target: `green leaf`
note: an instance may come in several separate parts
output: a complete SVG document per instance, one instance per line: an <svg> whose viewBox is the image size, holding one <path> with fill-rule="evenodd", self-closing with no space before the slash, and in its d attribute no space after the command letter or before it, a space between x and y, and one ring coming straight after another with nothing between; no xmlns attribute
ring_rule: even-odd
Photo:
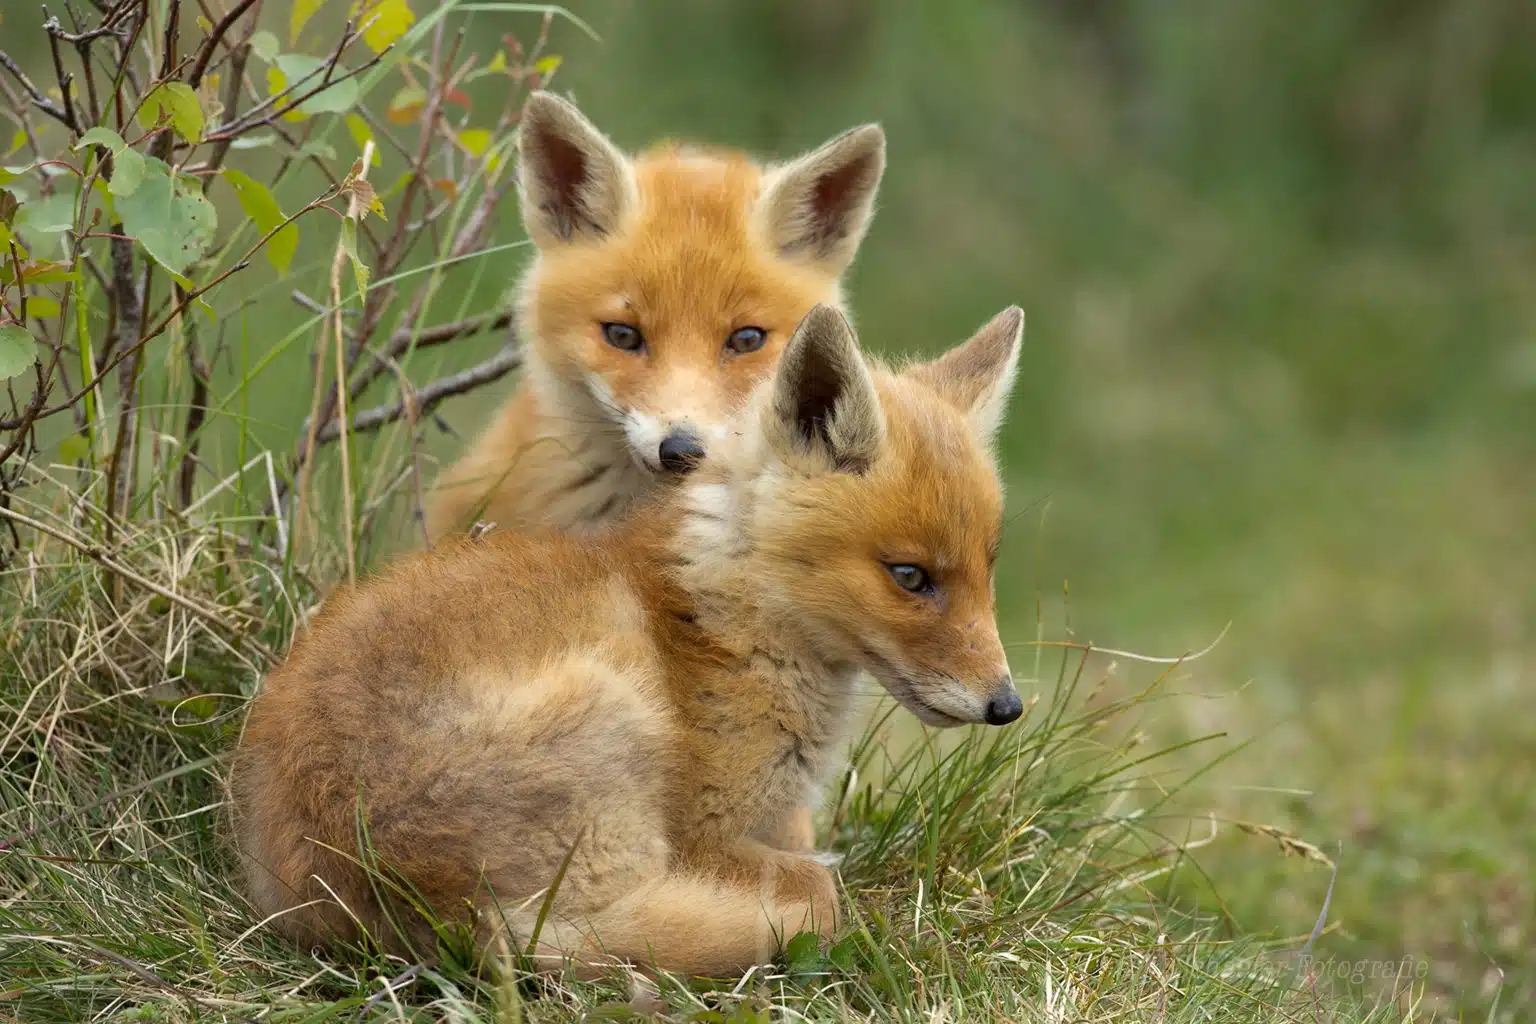
<svg viewBox="0 0 1536 1024"><path fill-rule="evenodd" d="M357 79L333 80L347 71L339 63L332 72L333 81L323 90L305 100L297 108L300 113L311 116L321 113L343 113L355 105L359 95ZM274 62L287 84L295 84L293 96L304 95L320 86L327 61L304 54L283 54L276 57ZM312 75L308 80L300 80Z"/></svg>
<svg viewBox="0 0 1536 1024"><path fill-rule="evenodd" d="M27 133L24 129L19 129L13 134L9 148L5 155L9 156L19 151L27 142Z"/></svg>
<svg viewBox="0 0 1536 1024"><path fill-rule="evenodd" d="M360 299L366 299L370 274L370 269L363 263L358 255L356 241L356 223L349 217L343 218L341 238L344 249L352 265Z"/></svg>
<svg viewBox="0 0 1536 1024"><path fill-rule="evenodd" d="M12 166L0 167L0 185L4 185L21 177L33 169L33 165L28 165L20 166Z"/></svg>
<svg viewBox="0 0 1536 1024"><path fill-rule="evenodd" d="M253 53L264 62L269 63L276 57L280 50L280 43L276 36L271 32L263 30L255 33L251 38L250 43Z"/></svg>
<svg viewBox="0 0 1536 1024"><path fill-rule="evenodd" d="M133 149L124 148L114 157L114 171L109 187L110 194L115 197L124 197L132 195L142 182L145 175L145 157Z"/></svg>
<svg viewBox="0 0 1536 1024"><path fill-rule="evenodd" d="M267 147L272 145L277 139L276 134L268 134L264 135L247 135L231 140L230 147L237 150L247 150Z"/></svg>
<svg viewBox="0 0 1536 1024"><path fill-rule="evenodd" d="M792 973L802 973L816 970L821 962L819 946L819 936L814 932L801 932L790 939L785 947L784 956L787 966Z"/></svg>
<svg viewBox="0 0 1536 1024"><path fill-rule="evenodd" d="M37 358L37 349L32 335L23 326L16 324L8 324L0 327L0 381L16 377L32 367Z"/></svg>
<svg viewBox="0 0 1536 1024"><path fill-rule="evenodd" d="M89 439L86 435L78 433L71 433L63 438L60 442L58 450L59 462L66 464L73 464L87 461L91 453L91 444Z"/></svg>
<svg viewBox="0 0 1536 1024"><path fill-rule="evenodd" d="M79 272L67 263L38 260L25 264L22 269L22 277L26 284L48 284L79 280ZM9 281L10 268L6 267L6 274Z"/></svg>
<svg viewBox="0 0 1536 1024"><path fill-rule="evenodd" d="M305 26L313 16L324 4L325 0L295 0L290 13L289 36L290 45L296 43L299 36Z"/></svg>
<svg viewBox="0 0 1536 1024"><path fill-rule="evenodd" d="M234 188L243 210L263 235L278 227L285 219L279 205L266 186L254 180L243 172L226 167L222 173L226 181ZM285 275L290 267L299 242L299 234L296 224L289 224L280 230L269 240L264 249L267 260L281 275Z"/></svg>
<svg viewBox="0 0 1536 1024"><path fill-rule="evenodd" d="M315 156L325 161L335 161L337 157L336 151L330 144L317 140L312 139L304 143L299 149L296 156L300 158Z"/></svg>
<svg viewBox="0 0 1536 1024"><path fill-rule="evenodd" d="M190 86L180 82L163 82L146 96L139 110L138 119L141 125L147 129L154 127L165 116L169 121L174 132L189 142L196 142L200 139L204 125L204 117L195 92Z"/></svg>
<svg viewBox="0 0 1536 1024"><path fill-rule="evenodd" d="M204 253L211 241L216 225L215 209L196 188L182 188L164 161L149 156L145 161L144 181L131 195L118 197L116 206L126 233L135 238L150 256L172 273L181 274Z"/></svg>
<svg viewBox="0 0 1536 1024"><path fill-rule="evenodd" d="M14 226L18 229L40 234L58 233L73 227L78 197L78 193L59 191L50 196L23 204L15 215Z"/></svg>
<svg viewBox="0 0 1536 1024"><path fill-rule="evenodd" d="M49 297L40 295L33 295L28 297L27 306L27 317L47 318L59 316L61 312L60 304L55 300Z"/></svg>
<svg viewBox="0 0 1536 1024"><path fill-rule="evenodd" d="M126 144L119 134L104 127L97 126L86 131L72 148L75 152L89 145L101 145L116 153L124 148Z"/></svg>
<svg viewBox="0 0 1536 1024"><path fill-rule="evenodd" d="M354 22L366 25L363 33L365 42L377 53L381 53L406 33L415 21L415 16L405 0L354 0L351 12Z"/></svg>

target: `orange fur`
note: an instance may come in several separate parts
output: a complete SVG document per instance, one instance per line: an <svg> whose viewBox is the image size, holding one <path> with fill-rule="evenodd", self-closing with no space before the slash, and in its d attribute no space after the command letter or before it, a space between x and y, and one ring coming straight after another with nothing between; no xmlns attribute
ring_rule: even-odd
<svg viewBox="0 0 1536 1024"><path fill-rule="evenodd" d="M1010 309L945 359L895 372L866 362L841 315L819 305L797 329L775 374L756 389L725 439L694 474L600 536L496 532L409 557L331 599L253 704L234 773L238 833L256 907L289 936L316 943L369 930L391 947L430 947L432 933L407 900L357 867L364 832L381 868L439 916L470 919L483 942L504 931L526 944L544 894L564 869L538 949L547 967L572 958L586 969L617 961L688 973L735 973L771 957L780 939L805 929L829 936L839 921L835 879L823 865L753 838L779 827L833 769L857 676L868 672L924 721L937 725L1010 720L1020 713L993 615L993 571L1003 503L988 440L1014 375L1022 316ZM901 585L902 565L927 571L932 591Z"/></svg>
<svg viewBox="0 0 1536 1024"><path fill-rule="evenodd" d="M537 254L522 284L518 321L527 365L519 388L465 455L441 474L427 505L427 531L434 540L464 531L480 519L509 529L548 525L567 531L612 522L649 495L664 473L658 443L672 433L693 437L705 453L720 440L728 418L757 381L772 369L797 322L818 302L839 304L839 280L866 228L884 160L883 136L875 126L857 129L786 165L764 167L739 152L659 146L632 160L621 153L565 102L541 93L529 101L520 135L520 189L524 217ZM605 340L604 323L628 324L644 339L643 351L624 351ZM725 344L735 331L752 326L767 332L762 348L740 353Z"/></svg>

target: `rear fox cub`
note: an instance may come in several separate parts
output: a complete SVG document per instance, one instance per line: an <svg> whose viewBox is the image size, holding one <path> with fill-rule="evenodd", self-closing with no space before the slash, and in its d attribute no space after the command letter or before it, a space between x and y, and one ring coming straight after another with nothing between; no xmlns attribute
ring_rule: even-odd
<svg viewBox="0 0 1536 1024"><path fill-rule="evenodd" d="M519 131L519 187L523 217L537 255L521 287L518 320L526 361L519 389L469 451L437 480L425 514L431 539L462 532L480 518L510 529L542 524L568 529L614 521L648 493L656 479L686 473L723 437L725 421L758 379L772 369L796 323L818 302L840 304L839 281L865 234L884 163L884 135L875 124L856 128L784 166L761 167L742 153L658 147L631 161L566 101L539 92L527 102Z"/></svg>
<svg viewBox="0 0 1536 1024"><path fill-rule="evenodd" d="M597 537L497 532L411 556L329 602L254 703L236 764L234 790L241 846L256 907L293 938L323 942L367 929L391 946L432 947L432 931L413 905L471 921L478 937L528 942L545 894L565 865L534 955L551 969L569 960L588 971L617 961L689 974L724 975L770 959L780 939L807 929L827 936L839 922L838 892L828 868L760 840L803 804L832 766L859 673L869 673L926 724L1008 723L1022 713L995 624L993 582L1003 505L990 443L1014 380L1023 314L1011 307L940 359L894 371L866 360L840 312L817 305L795 331L773 376L763 382L696 472ZM363 834L392 888L357 867Z"/></svg>

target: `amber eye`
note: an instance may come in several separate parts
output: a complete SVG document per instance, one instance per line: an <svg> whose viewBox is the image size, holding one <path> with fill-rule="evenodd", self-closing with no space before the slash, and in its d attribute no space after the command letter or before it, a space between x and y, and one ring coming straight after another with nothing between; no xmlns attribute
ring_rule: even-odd
<svg viewBox="0 0 1536 1024"><path fill-rule="evenodd" d="M604 322L601 326L606 341L615 348L628 352L641 352L645 346L643 337L638 329L630 325L616 322Z"/></svg>
<svg viewBox="0 0 1536 1024"><path fill-rule="evenodd" d="M767 332L761 328L753 326L736 329L728 338L726 342L726 349L736 354L746 354L760 349L766 341Z"/></svg>
<svg viewBox="0 0 1536 1024"><path fill-rule="evenodd" d="M930 595L936 592L929 573L920 566L908 564L892 564L886 566L888 572L899 587L908 592L920 595Z"/></svg>

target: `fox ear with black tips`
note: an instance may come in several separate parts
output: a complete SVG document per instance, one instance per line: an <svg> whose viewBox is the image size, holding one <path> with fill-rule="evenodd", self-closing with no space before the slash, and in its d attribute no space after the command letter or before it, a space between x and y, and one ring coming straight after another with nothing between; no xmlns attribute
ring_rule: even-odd
<svg viewBox="0 0 1536 1024"><path fill-rule="evenodd" d="M574 105L552 94L540 91L529 97L523 109L519 132L519 190L524 222L531 239L542 248L586 238L594 240L612 232L637 202L633 169L627 157L584 117Z"/></svg>
<svg viewBox="0 0 1536 1024"><path fill-rule="evenodd" d="M884 421L874 384L850 324L838 310L820 303L805 316L786 345L775 373L771 407L767 415L768 440L790 463L812 471L864 472L877 458L885 435Z"/></svg>
<svg viewBox="0 0 1536 1024"><path fill-rule="evenodd" d="M784 258L826 265L833 273L839 273L851 263L871 220L874 201L885 164L885 136L879 124L867 124L845 132L813 151L770 171L758 209L769 241Z"/></svg>
<svg viewBox="0 0 1536 1024"><path fill-rule="evenodd" d="M914 365L906 372L922 381L966 415L984 439L991 442L1001 424L1016 376L1024 323L1024 313L1018 306L1011 306L994 317L969 339L932 362Z"/></svg>

